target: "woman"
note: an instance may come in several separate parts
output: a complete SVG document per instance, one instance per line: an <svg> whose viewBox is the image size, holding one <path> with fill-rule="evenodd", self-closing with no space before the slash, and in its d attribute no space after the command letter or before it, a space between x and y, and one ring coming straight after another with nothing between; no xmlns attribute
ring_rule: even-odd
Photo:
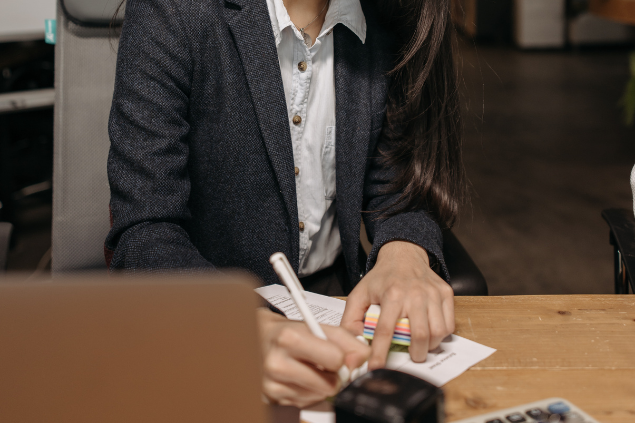
<svg viewBox="0 0 635 423"><path fill-rule="evenodd" d="M282 404L306 405L333 393L338 387L334 371L344 364L356 368L370 355L369 368L383 367L397 319L410 317L412 334L411 357L420 362L454 329L453 297L442 255L440 226L454 222L463 188L457 92L452 58L448 0L128 0L119 48L116 82L110 121L111 148L108 166L113 224L105 245L109 268L133 270L247 268L269 284L278 281L267 260L273 252L285 252L306 289L330 295L350 295L341 326L358 335L363 330L363 314L370 304L381 304L382 310L371 352L343 328L326 328L329 341L316 340L300 325L263 309L259 313L265 363L264 394ZM365 264L360 258L359 229L362 216L373 247Z"/></svg>

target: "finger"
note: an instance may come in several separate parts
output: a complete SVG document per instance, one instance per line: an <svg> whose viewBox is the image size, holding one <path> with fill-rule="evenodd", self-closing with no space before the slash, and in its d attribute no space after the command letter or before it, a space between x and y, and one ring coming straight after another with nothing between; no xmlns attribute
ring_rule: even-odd
<svg viewBox="0 0 635 423"><path fill-rule="evenodd" d="M366 291L363 286L358 285L358 287L351 292L347 299L346 305L340 325L342 327L350 331L355 335L362 335L364 328L364 315L370 305L370 301Z"/></svg>
<svg viewBox="0 0 635 423"><path fill-rule="evenodd" d="M428 310L428 318L430 335L429 350L431 351L438 347L440 343L449 333L447 330L444 316L441 304L437 302L429 303Z"/></svg>
<svg viewBox="0 0 635 423"><path fill-rule="evenodd" d="M448 330L449 334L453 333L455 330L455 322L454 301L454 297L452 296L444 300L442 304L442 308L445 322L447 330Z"/></svg>
<svg viewBox="0 0 635 423"><path fill-rule="evenodd" d="M336 373L320 370L310 364L301 362L281 354L277 354L268 358L265 363L265 371L268 378L277 382L287 384L292 384L319 395L328 396L336 393L339 387L339 380Z"/></svg>
<svg viewBox="0 0 635 423"><path fill-rule="evenodd" d="M311 363L326 370L334 372L338 370L344 363L344 352L335 343L315 337L303 323L286 326L277 337L277 345L285 351L291 357L295 359Z"/></svg>
<svg viewBox="0 0 635 423"><path fill-rule="evenodd" d="M351 370L360 366L367 361L371 353L371 349L367 343L363 343L346 330L340 327L323 326L328 339L340 347L345 355L345 360L344 364Z"/></svg>
<svg viewBox="0 0 635 423"><path fill-rule="evenodd" d="M401 302L393 301L381 305L382 309L373 338L371 356L369 360L369 370L380 368L385 366L387 355L391 344L395 326L398 319L401 313Z"/></svg>
<svg viewBox="0 0 635 423"><path fill-rule="evenodd" d="M425 362L429 348L430 336L428 316L427 303L424 298L421 300L412 302L408 309L408 315L410 324L411 338L411 343L409 349L411 359L415 362Z"/></svg>
<svg viewBox="0 0 635 423"><path fill-rule="evenodd" d="M293 406L302 408L314 403L321 401L327 397L315 393L293 384L280 383L270 379L263 380L263 392L268 399L274 403L287 406Z"/></svg>

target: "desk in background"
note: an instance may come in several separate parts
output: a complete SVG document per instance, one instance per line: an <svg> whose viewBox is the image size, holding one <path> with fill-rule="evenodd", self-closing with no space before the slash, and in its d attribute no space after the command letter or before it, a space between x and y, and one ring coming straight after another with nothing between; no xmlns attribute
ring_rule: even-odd
<svg viewBox="0 0 635 423"><path fill-rule="evenodd" d="M605 18L628 24L635 24L635 0L590 0L590 9L592 13Z"/></svg>
<svg viewBox="0 0 635 423"><path fill-rule="evenodd" d="M591 295L563 296L456 297L456 334L494 348L498 351L443 387L445 393L447 421L449 422L550 397L562 397L581 408L602 423L635 423L635 296Z"/></svg>

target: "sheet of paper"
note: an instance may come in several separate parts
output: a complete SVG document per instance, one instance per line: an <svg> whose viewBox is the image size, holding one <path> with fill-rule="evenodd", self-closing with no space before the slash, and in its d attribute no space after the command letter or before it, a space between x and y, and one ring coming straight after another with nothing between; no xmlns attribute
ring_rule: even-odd
<svg viewBox="0 0 635 423"><path fill-rule="evenodd" d="M309 292L305 292L306 296L306 302L319 323L334 326L339 326L345 308L346 302L342 300ZM255 289L255 291L271 304L284 313L286 317L292 320L303 320L301 314L297 308L286 287L276 284Z"/></svg>
<svg viewBox="0 0 635 423"><path fill-rule="evenodd" d="M300 421L303 423L335 423L335 413L332 411L322 411L302 410L300 414Z"/></svg>
<svg viewBox="0 0 635 423"><path fill-rule="evenodd" d="M388 358L386 367L419 377L439 387L444 385L451 380L457 377L474 365L492 354L497 350L456 335L449 335L437 349L429 353L425 363L414 363L407 352L390 352Z"/></svg>
<svg viewBox="0 0 635 423"><path fill-rule="evenodd" d="M301 410L300 417L300 423L335 423L335 414L333 410L333 406L331 402L327 401L323 401L319 403L312 406L307 409Z"/></svg>

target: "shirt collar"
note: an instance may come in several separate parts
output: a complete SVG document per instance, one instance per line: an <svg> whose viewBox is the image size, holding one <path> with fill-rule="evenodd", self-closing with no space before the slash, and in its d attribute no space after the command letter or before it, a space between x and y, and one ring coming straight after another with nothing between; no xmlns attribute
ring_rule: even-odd
<svg viewBox="0 0 635 423"><path fill-rule="evenodd" d="M327 12L320 36L330 31L336 24L341 23L351 30L360 39L362 43L365 43L366 31L366 21L361 7L360 0L330 0L330 4ZM267 4L277 47L281 41L281 32L286 28L293 25L282 0L267 0Z"/></svg>

